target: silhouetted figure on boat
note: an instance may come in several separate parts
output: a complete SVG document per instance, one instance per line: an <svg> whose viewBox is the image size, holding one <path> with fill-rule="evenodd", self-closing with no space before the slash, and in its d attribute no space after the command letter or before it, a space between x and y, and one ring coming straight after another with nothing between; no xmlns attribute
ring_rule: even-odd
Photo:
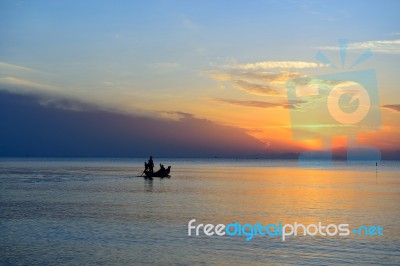
<svg viewBox="0 0 400 266"><path fill-rule="evenodd" d="M163 164L160 164L160 168L158 172L165 172L166 170Z"/></svg>
<svg viewBox="0 0 400 266"><path fill-rule="evenodd" d="M150 173L153 173L154 165L154 163L151 155L150 157L147 164L148 170Z"/></svg>
<svg viewBox="0 0 400 266"><path fill-rule="evenodd" d="M162 165L161 164L161 168L157 171L153 173L149 173L145 175L147 176L162 177L169 177L170 172L171 168L171 166L168 166L168 168L166 168Z"/></svg>

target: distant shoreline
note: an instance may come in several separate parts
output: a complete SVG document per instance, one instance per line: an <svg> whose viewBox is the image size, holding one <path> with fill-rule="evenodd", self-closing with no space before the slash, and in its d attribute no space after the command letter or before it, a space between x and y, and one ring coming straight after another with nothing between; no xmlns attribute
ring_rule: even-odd
<svg viewBox="0 0 400 266"><path fill-rule="evenodd" d="M111 160L120 159L135 159L133 160L141 159L145 160L149 157L147 156L131 156L133 157L127 156L0 156L0 159L113 159ZM245 161L254 160L254 161L261 160L259 161L266 160L287 160L291 161L299 159L297 157L227 157L229 156L223 157L224 156L218 157L186 157L172 156L168 157L162 156L164 157L155 157L159 160L166 159L198 160L241 160ZM400 161L400 158L384 158L379 161ZM332 161L336 161L340 162L342 161L346 161L346 158L339 157L341 158L333 158ZM360 162L371 162L374 160L360 160ZM317 160L309 160L312 161L330 161L323 159L319 159Z"/></svg>

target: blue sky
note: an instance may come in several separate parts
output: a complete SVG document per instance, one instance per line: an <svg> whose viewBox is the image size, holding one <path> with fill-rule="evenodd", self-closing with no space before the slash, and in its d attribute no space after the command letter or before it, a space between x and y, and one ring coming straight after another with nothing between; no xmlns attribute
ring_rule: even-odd
<svg viewBox="0 0 400 266"><path fill-rule="evenodd" d="M111 72L110 76L115 79L131 78L140 85L151 83L149 65L172 67L179 64L184 69L179 69L178 73L188 74L200 72L209 68L209 64L231 59L244 63L271 60L312 60L315 53L315 47L334 45L339 38L347 38L353 42L398 39L399 27L398 11L400 7L399 1L205 1L15 1L1 1L1 60L13 64L20 65L59 75L53 82L63 84L66 77L75 78L80 84L87 83L91 88L104 72ZM176 78L169 75L166 81ZM173 86L180 85L171 80Z"/></svg>

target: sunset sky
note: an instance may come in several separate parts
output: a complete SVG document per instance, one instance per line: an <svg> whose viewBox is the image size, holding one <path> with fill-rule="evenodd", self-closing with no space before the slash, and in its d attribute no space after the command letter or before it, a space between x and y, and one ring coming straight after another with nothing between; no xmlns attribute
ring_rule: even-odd
<svg viewBox="0 0 400 266"><path fill-rule="evenodd" d="M44 109L64 111L59 117L66 117L66 112L87 112L86 106L94 114L93 107L104 117L106 113L150 120L154 145L163 145L163 141L192 141L189 137L198 134L199 146L181 146L182 152L171 155L198 154L183 152L200 147L210 147L210 153L217 154L217 150L211 149L221 139L228 141L221 149L226 151L231 144L236 147L234 152L252 153L247 148L252 147L256 152L299 152L305 149L319 148L321 144L318 134L326 135L326 129L316 126L315 137L311 139L296 139L289 112L300 112L311 102L292 102L288 100L286 85L292 79L371 69L376 72L381 120L381 127L369 132L359 131L358 142L379 147L384 153L400 155L400 77L400 1L394 1L8 1L0 2L0 94L9 104L2 111L1 117L8 127L0 132L0 155L19 155L13 149L25 149L13 143L23 143L15 136L17 120L20 130L24 130L24 120L47 119ZM334 142L334 148L346 147L346 131L342 130L336 135L334 129L327 129ZM22 96L40 104L41 110L24 114ZM341 39L348 39L346 62L343 67L338 46ZM369 48L373 55L350 70L351 65ZM137 124L124 133L125 139L142 137L147 134L135 135ZM316 59L317 52L324 54L337 68ZM108 154L106 149L87 153L93 155ZM41 129L57 134L51 124ZM169 128L171 136L165 139L164 128ZM179 136L173 133L175 127L180 129ZM30 125L38 131L34 134L42 135L38 127ZM31 136L25 143L38 140ZM141 154L146 152L146 147L140 147ZM121 136L110 134L105 139ZM150 151L156 151L156 146L151 146ZM74 128L80 128L77 119ZM110 155L120 155L117 150ZM206 148L201 155L207 155Z"/></svg>

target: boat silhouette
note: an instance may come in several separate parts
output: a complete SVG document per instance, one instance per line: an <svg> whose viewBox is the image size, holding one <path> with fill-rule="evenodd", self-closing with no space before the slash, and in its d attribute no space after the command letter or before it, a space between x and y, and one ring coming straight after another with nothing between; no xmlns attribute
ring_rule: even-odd
<svg viewBox="0 0 400 266"><path fill-rule="evenodd" d="M170 175L171 166L167 166L169 167L165 169L161 169L155 172L152 172L148 170L146 170L143 172L145 180L146 179L152 179L154 177L159 177L161 178L170 177L169 173Z"/></svg>

